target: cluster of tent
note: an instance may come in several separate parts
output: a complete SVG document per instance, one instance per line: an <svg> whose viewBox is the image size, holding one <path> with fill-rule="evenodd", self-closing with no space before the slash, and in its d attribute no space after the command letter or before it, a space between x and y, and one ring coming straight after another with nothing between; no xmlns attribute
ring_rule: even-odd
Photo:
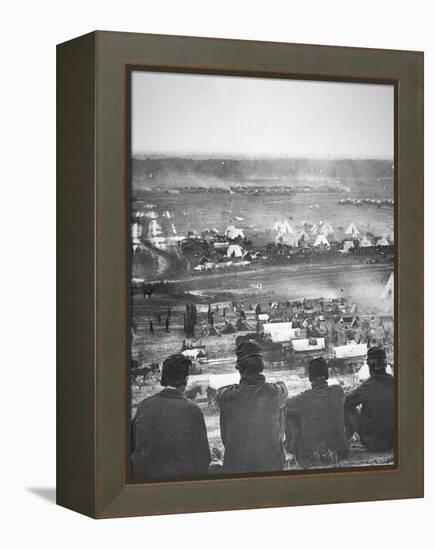
<svg viewBox="0 0 434 550"><path fill-rule="evenodd" d="M317 224L313 224L310 228L306 222L303 222L304 229L295 232L287 220L282 220L274 223L271 229L277 233L274 242L293 247L300 247L303 243L307 243L313 238L312 246L317 247L323 246L325 247L330 246L330 241L333 237L334 230L330 223L321 221ZM353 241L360 238L360 232L354 222L350 222L344 233L346 238L343 244L343 252L348 252L349 249L354 247ZM390 244L385 234L374 242L366 235L361 238L359 245L360 247L383 246L387 246Z"/></svg>
<svg viewBox="0 0 434 550"><path fill-rule="evenodd" d="M289 246L298 247L303 243L308 243L310 239L308 232L315 237L313 244L313 246L318 247L321 245L330 246L327 237L333 233L333 229L329 223L314 224L309 230L308 228L308 224L303 223L303 229L299 231L295 232L287 220L282 220L274 223L272 230L276 232L275 242Z"/></svg>
<svg viewBox="0 0 434 550"><path fill-rule="evenodd" d="M167 245L181 241L183 238L178 235L177 230L172 220L174 216L167 210L160 215L153 209L153 205L148 205L148 211L136 211L133 215L133 222L131 226L131 230L133 251L135 252L142 247L141 240L143 236L154 246L162 250L167 250Z"/></svg>
<svg viewBox="0 0 434 550"><path fill-rule="evenodd" d="M207 328L206 333L207 336L219 336L222 334L233 334L237 332L244 331L250 331L253 329L249 325L244 319L240 317L234 325L231 321L226 323L223 328L219 329L216 326L212 325Z"/></svg>

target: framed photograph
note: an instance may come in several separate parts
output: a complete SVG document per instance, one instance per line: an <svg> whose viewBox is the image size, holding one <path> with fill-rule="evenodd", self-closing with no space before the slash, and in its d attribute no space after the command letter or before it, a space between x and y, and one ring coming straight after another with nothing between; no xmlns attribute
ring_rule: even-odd
<svg viewBox="0 0 434 550"><path fill-rule="evenodd" d="M423 497L423 53L109 32L96 32L58 45L58 504L96 518Z"/></svg>

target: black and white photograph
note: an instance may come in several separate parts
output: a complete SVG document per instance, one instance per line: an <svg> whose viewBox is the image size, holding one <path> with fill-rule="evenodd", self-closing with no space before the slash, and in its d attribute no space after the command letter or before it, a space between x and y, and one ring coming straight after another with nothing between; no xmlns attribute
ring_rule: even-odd
<svg viewBox="0 0 434 550"><path fill-rule="evenodd" d="M131 482L163 481L228 476L298 473L328 469L395 468L396 385L394 292L395 268L394 85L385 84L158 72L136 69L130 72L131 328L130 392L131 438L130 475Z"/></svg>

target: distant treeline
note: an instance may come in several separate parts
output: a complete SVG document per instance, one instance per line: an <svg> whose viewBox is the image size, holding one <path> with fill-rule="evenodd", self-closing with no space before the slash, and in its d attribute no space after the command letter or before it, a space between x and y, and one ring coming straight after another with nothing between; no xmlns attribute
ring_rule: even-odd
<svg viewBox="0 0 434 550"><path fill-rule="evenodd" d="M273 179L287 178L296 179L321 178L331 178L343 181L354 178L393 178L393 161L380 159L274 159L270 158L256 159L245 158L241 159L233 159L213 158L205 159L178 157L152 157L138 156L132 160L133 178L145 184L159 183L167 178L189 176L209 178L223 181L227 180L262 181L269 178L271 184Z"/></svg>

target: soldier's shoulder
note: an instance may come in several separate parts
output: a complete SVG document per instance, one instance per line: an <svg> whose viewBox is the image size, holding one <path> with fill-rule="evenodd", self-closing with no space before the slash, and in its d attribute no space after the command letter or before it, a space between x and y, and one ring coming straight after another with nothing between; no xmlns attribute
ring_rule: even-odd
<svg viewBox="0 0 434 550"><path fill-rule="evenodd" d="M380 386L388 385L393 386L394 384L394 380L393 376L387 373L384 374L379 376L372 376L365 382L370 382L369 386L370 385L382 385Z"/></svg>
<svg viewBox="0 0 434 550"><path fill-rule="evenodd" d="M239 384L230 384L232 385L227 385L220 388L216 390L216 397L218 400L231 398L239 393Z"/></svg>
<svg viewBox="0 0 434 550"><path fill-rule="evenodd" d="M363 381L359 388L369 388L376 385L382 382L375 376L371 376L364 381Z"/></svg>
<svg viewBox="0 0 434 550"><path fill-rule="evenodd" d="M342 395L344 394L344 391L341 385L339 384L334 384L329 386L329 392L333 394Z"/></svg>
<svg viewBox="0 0 434 550"><path fill-rule="evenodd" d="M143 399L138 403L137 408L137 413L141 411L145 410L150 407L154 406L154 404L159 402L158 401L159 393L147 397Z"/></svg>
<svg viewBox="0 0 434 550"><path fill-rule="evenodd" d="M305 399L309 399L311 395L313 395L312 389L307 389L293 396L288 398L287 403L288 406L291 406L291 404L298 403L301 401Z"/></svg>
<svg viewBox="0 0 434 550"><path fill-rule="evenodd" d="M186 398L185 401L183 399L183 406L184 408L189 410L194 416L203 416L203 414L202 410L198 404Z"/></svg>
<svg viewBox="0 0 434 550"><path fill-rule="evenodd" d="M280 388L282 387L286 388L286 386L285 382L281 381L277 381L275 382L266 382L266 385L270 387L276 388Z"/></svg>
<svg viewBox="0 0 434 550"><path fill-rule="evenodd" d="M278 381L276 382L267 382L266 381L265 386L268 390L269 391L274 393L283 392L287 393L287 388L286 384L282 381Z"/></svg>

